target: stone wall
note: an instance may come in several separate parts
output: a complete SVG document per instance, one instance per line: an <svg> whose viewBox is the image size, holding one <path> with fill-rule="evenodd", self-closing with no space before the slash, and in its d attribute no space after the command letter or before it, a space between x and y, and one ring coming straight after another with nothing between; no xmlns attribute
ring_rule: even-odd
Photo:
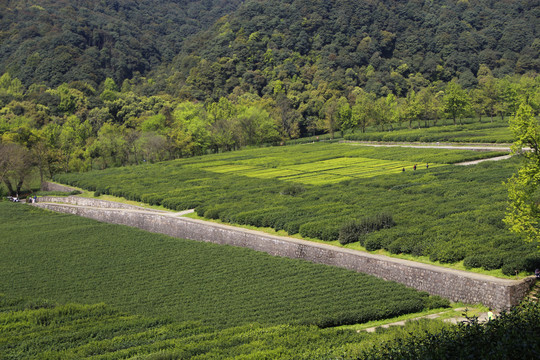
<svg viewBox="0 0 540 360"><path fill-rule="evenodd" d="M67 186L50 182L43 182L41 185L41 190L44 191L51 191L66 192L68 193L73 191L77 189Z"/></svg>
<svg viewBox="0 0 540 360"><path fill-rule="evenodd" d="M123 209L130 210L148 210L142 207L133 205L127 204L104 200L81 197L69 196L64 197L60 196L44 196L38 198L38 202L50 202L77 205L90 207L105 208ZM151 211L158 212L164 212L166 211L153 210Z"/></svg>
<svg viewBox="0 0 540 360"><path fill-rule="evenodd" d="M127 225L153 232L182 238L250 248L273 255L300 259L344 268L377 276L384 279L398 282L417 289L455 301L470 303L481 303L499 310L507 309L519 303L534 282L534 276L521 280L508 280L399 259L286 237L274 236L260 232L188 218L175 217L172 213L157 213L150 210L128 210L88 208L70 205L50 204L39 202L37 206L60 212L70 213L110 223Z"/></svg>

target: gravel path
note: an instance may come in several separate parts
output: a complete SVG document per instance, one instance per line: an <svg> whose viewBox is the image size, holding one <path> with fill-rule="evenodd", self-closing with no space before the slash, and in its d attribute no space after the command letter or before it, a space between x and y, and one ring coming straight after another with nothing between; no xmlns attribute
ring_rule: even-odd
<svg viewBox="0 0 540 360"><path fill-rule="evenodd" d="M443 314L449 313L446 311L438 313L429 315L401 321L391 323L359 330L356 331L359 332L363 331L370 332L375 332L377 328L388 328L391 326L404 326L407 321L413 321L423 319L435 319L439 318ZM454 309L455 312L459 312L459 316L457 313L454 317L444 319L443 321L451 323L456 324L467 321L467 318L461 315L467 310L463 308ZM489 319L487 313L479 313L478 318L479 322L485 322Z"/></svg>

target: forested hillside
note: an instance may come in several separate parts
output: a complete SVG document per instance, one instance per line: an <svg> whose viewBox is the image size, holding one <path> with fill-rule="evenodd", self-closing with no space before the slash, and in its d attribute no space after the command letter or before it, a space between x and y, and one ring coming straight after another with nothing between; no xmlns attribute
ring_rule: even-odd
<svg viewBox="0 0 540 360"><path fill-rule="evenodd" d="M536 116L540 110L539 1L438 0L414 1L379 0L363 1L252 0L162 1L49 1L35 3L28 1L0 1L0 173L10 192L16 193L36 164L43 179L59 172L82 171L232 150L249 145L278 144L286 140L313 135L357 134L372 129L386 132L405 127L430 127L444 122L456 125L468 117L478 122L511 116L522 102L528 102Z"/></svg>
<svg viewBox="0 0 540 360"><path fill-rule="evenodd" d="M221 16L236 9L241 0L183 0L167 1L157 0L149 1L127 0L102 1L92 0L46 0L37 2L24 0L10 1L0 1L0 73L9 72L18 78L27 86L33 83L42 83L52 86L57 86L64 82L83 81L97 87L108 76L120 82L139 73L144 74L163 62L168 62L181 50L185 38L207 28Z"/></svg>
<svg viewBox="0 0 540 360"><path fill-rule="evenodd" d="M482 64L493 71L495 78L540 69L538 29L540 13L539 1L446 0L422 1L292 0L251 0L230 16L219 21L205 37L201 37L192 46L201 59L187 79L187 92L199 99L226 95L237 86L260 95L282 91L298 94L300 102L304 92L316 91L324 95L325 91L344 91L357 86L381 96L391 93L397 96L405 96L408 90L426 86L428 82L442 81L447 82L456 77L461 85L468 88L477 84L476 78ZM183 53L177 60L184 60Z"/></svg>

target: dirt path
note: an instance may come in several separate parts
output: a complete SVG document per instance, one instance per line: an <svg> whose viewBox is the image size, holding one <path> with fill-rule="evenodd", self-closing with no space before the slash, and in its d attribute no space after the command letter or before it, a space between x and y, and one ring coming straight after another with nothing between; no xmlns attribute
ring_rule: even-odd
<svg viewBox="0 0 540 360"><path fill-rule="evenodd" d="M459 163L455 163L454 165L464 166L471 165L475 165L482 162L491 161L497 161L511 158L513 156L511 155L505 155L503 156L496 157L485 159L483 159L465 162Z"/></svg>
<svg viewBox="0 0 540 360"><path fill-rule="evenodd" d="M404 326L407 321L413 321L423 319L436 319L440 317L444 314L448 314L448 310L443 312L437 313L411 319L400 321L395 322L382 325L359 330L356 331L359 332L363 331L370 332L375 332L377 328L388 328L392 326ZM467 318L463 316L463 312L467 310L463 308L454 309L455 312L459 312L459 316L457 313L454 317L444 319L443 322L448 322L454 324L467 321ZM485 322L489 319L487 313L483 312L478 315L479 322Z"/></svg>
<svg viewBox="0 0 540 360"><path fill-rule="evenodd" d="M382 142L342 141L343 143L356 144L364 146L381 147L397 147L420 148L443 149L469 150L476 151L500 151L511 152L510 144L483 144L479 143L471 144L447 143L409 143L405 142L401 143L391 142Z"/></svg>

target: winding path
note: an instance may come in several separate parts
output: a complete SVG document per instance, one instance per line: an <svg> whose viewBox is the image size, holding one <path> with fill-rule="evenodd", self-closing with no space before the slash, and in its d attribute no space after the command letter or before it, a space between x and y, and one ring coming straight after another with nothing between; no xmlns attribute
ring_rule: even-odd
<svg viewBox="0 0 540 360"><path fill-rule="evenodd" d="M432 144L434 143L403 143L379 142L375 143L371 142L353 141L341 141L344 143L356 144L364 146L379 147L395 147L418 148L443 149L458 150L485 151L492 151L511 152L510 144L493 145L491 144L475 144L441 143ZM512 154L507 155L471 161L456 163L454 165L462 166L473 165L488 161L496 161L508 159L512 157ZM530 148L524 148L523 151L530 151Z"/></svg>

